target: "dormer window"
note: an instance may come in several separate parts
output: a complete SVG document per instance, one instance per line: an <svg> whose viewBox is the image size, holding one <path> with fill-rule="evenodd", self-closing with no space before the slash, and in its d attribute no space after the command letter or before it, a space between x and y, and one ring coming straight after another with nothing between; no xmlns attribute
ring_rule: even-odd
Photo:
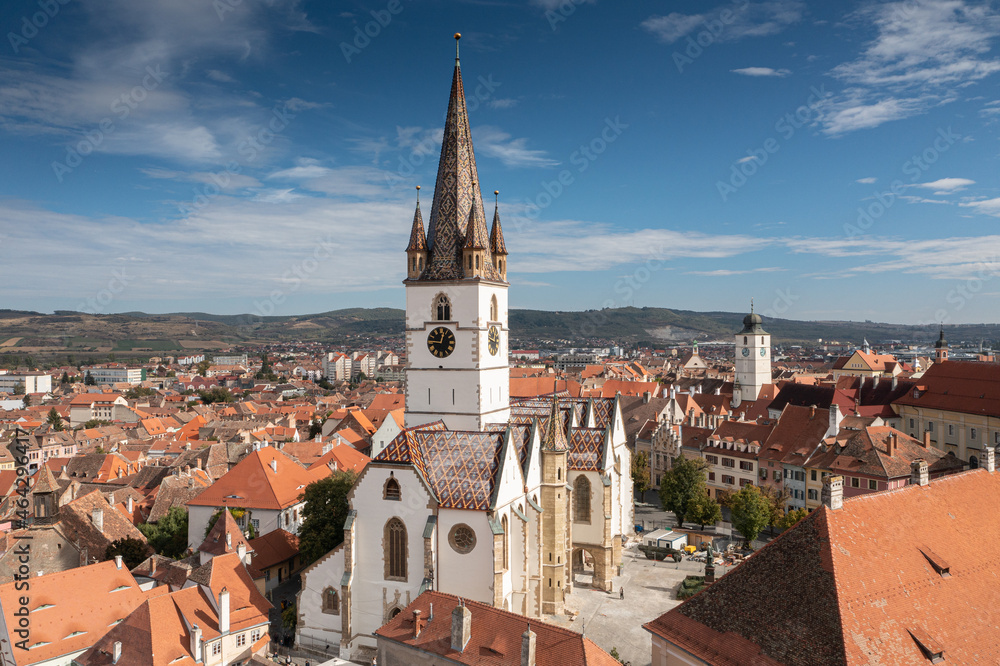
<svg viewBox="0 0 1000 666"><path fill-rule="evenodd" d="M384 499L392 501L401 501L401 490L398 481L391 477L386 482L384 489Z"/></svg>

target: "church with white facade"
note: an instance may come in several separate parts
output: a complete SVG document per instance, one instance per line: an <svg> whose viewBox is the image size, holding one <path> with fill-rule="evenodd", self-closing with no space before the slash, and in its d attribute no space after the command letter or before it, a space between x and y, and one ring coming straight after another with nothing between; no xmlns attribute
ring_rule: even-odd
<svg viewBox="0 0 1000 666"><path fill-rule="evenodd" d="M456 59L432 207L426 229L418 201L406 254L406 427L362 472L349 495L350 510L343 543L304 570L298 602L297 643L304 647L340 646L342 657L366 657L376 645L372 633L425 590L441 591L532 617L565 613L565 596L580 584L610 592L622 555L622 539L634 529L630 454L617 398L575 399L558 395L512 401L509 394L507 253L497 205L490 228L486 224L459 63Z"/></svg>

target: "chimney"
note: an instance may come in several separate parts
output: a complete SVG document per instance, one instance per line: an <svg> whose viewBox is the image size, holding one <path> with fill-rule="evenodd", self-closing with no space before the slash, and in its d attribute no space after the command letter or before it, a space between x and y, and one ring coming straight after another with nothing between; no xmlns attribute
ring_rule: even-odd
<svg viewBox="0 0 1000 666"><path fill-rule="evenodd" d="M239 558L241 562L248 563L246 560L247 551L245 543L242 542L237 545L237 553Z"/></svg>
<svg viewBox="0 0 1000 666"><path fill-rule="evenodd" d="M911 464L911 476L910 483L913 485L927 486L929 483L929 471L927 462L923 459L916 459Z"/></svg>
<svg viewBox="0 0 1000 666"><path fill-rule="evenodd" d="M643 399L642 397L643 404L647 404L649 403L652 396L651 392L647 391L643 393Z"/></svg>
<svg viewBox="0 0 1000 666"><path fill-rule="evenodd" d="M196 459L196 468L199 470L203 469L202 468L202 461L200 457Z"/></svg>
<svg viewBox="0 0 1000 666"><path fill-rule="evenodd" d="M677 387L672 384L671 383L670 390L670 399L672 400L676 400L676 392L677 394L676 388Z"/></svg>
<svg viewBox="0 0 1000 666"><path fill-rule="evenodd" d="M838 510L842 508L843 500L843 476L829 476L823 481L822 496L822 501L823 505L832 510Z"/></svg>
<svg viewBox="0 0 1000 666"><path fill-rule="evenodd" d="M924 430L922 444L924 448L930 448L930 431Z"/></svg>
<svg viewBox="0 0 1000 666"><path fill-rule="evenodd" d="M694 428L696 424L695 421L694 408L692 407L690 408L689 409L689 425Z"/></svg>
<svg viewBox="0 0 1000 666"><path fill-rule="evenodd" d="M460 603L454 610L452 614L451 643L451 648L462 653L471 636L471 613L461 600Z"/></svg>
<svg viewBox="0 0 1000 666"><path fill-rule="evenodd" d="M98 507L93 509L92 514L92 522L97 530L103 533L103 512L102 508Z"/></svg>
<svg viewBox="0 0 1000 666"><path fill-rule="evenodd" d="M887 446L887 455L890 457L894 456L898 448L898 443L897 436L895 432L891 432L888 437L886 442Z"/></svg>
<svg viewBox="0 0 1000 666"><path fill-rule="evenodd" d="M721 395L721 388L722 387L718 386L714 389L713 394L716 395L716 396Z"/></svg>
<svg viewBox="0 0 1000 666"><path fill-rule="evenodd" d="M133 499L131 496L127 498L127 504L126 502L127 511L131 517L132 513L133 515L134 506Z"/></svg>
<svg viewBox="0 0 1000 666"><path fill-rule="evenodd" d="M228 633L230 629L230 599L228 589L224 586L219 594L219 632L224 635Z"/></svg>
<svg viewBox="0 0 1000 666"><path fill-rule="evenodd" d="M270 466L273 472L277 474L277 463L276 459L272 459L270 462Z"/></svg>
<svg viewBox="0 0 1000 666"><path fill-rule="evenodd" d="M810 412L809 419L812 420L815 418L816 412L816 405L811 405L810 408Z"/></svg>
<svg viewBox="0 0 1000 666"><path fill-rule="evenodd" d="M121 657L122 647L122 643L119 641L115 641L113 645L112 664L117 664Z"/></svg>
<svg viewBox="0 0 1000 666"><path fill-rule="evenodd" d="M123 564L123 559L121 555L116 555L114 559L115 563L116 569L121 569Z"/></svg>
<svg viewBox="0 0 1000 666"><path fill-rule="evenodd" d="M425 625L425 621L422 620L421 615L422 612L418 609L413 610L413 639L418 638L421 632Z"/></svg>
<svg viewBox="0 0 1000 666"><path fill-rule="evenodd" d="M232 546L232 535L230 532L226 532L226 546L227 552Z"/></svg>
<svg viewBox="0 0 1000 666"><path fill-rule="evenodd" d="M536 634L532 632L529 626L522 635L521 666L536 666Z"/></svg>
<svg viewBox="0 0 1000 666"><path fill-rule="evenodd" d="M201 653L202 645L202 632L198 624L192 626L190 639L191 643L190 648L190 652L193 658L196 663L202 663L202 657Z"/></svg>
<svg viewBox="0 0 1000 666"><path fill-rule="evenodd" d="M840 421L842 420L839 406L835 403L831 403L829 410L830 425L827 434L829 436L836 435L839 430Z"/></svg>
<svg viewBox="0 0 1000 666"><path fill-rule="evenodd" d="M996 470L996 449L987 445L984 448L984 460L983 465L990 474Z"/></svg>
<svg viewBox="0 0 1000 666"><path fill-rule="evenodd" d="M152 577L156 572L157 561L155 555L153 555L150 559L151 564L150 565L150 576Z"/></svg>

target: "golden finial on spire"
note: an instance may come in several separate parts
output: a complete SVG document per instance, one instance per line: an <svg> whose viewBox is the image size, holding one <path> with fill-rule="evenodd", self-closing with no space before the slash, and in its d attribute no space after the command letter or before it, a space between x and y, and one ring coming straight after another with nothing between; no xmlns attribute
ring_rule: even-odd
<svg viewBox="0 0 1000 666"><path fill-rule="evenodd" d="M498 200L499 190L495 190L494 192L496 199L496 205L498 208Z"/></svg>
<svg viewBox="0 0 1000 666"><path fill-rule="evenodd" d="M461 33L456 33L454 34L454 38L456 41L456 60L460 59L459 58L459 41L461 38Z"/></svg>
<svg viewBox="0 0 1000 666"><path fill-rule="evenodd" d="M419 204L419 195L421 187L420 185L416 185L417 197L417 204Z"/></svg>

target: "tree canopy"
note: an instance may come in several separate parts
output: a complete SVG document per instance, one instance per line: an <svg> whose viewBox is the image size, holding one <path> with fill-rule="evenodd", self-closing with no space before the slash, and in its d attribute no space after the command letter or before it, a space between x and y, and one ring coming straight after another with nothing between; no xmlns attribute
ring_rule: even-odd
<svg viewBox="0 0 1000 666"><path fill-rule="evenodd" d="M117 555L121 555L123 559L123 565L130 570L142 563L151 554L152 550L147 544L138 539L129 537L114 541L107 548L105 554L105 560L111 560Z"/></svg>
<svg viewBox="0 0 1000 666"><path fill-rule="evenodd" d="M638 452L632 459L632 464L631 475L634 486L635 495L641 498L649 487L649 460L648 455L644 452Z"/></svg>
<svg viewBox="0 0 1000 666"><path fill-rule="evenodd" d="M353 486L357 476L353 472L341 471L306 486L304 494L305 505L302 511L303 521L299 531L300 552L304 563L312 562L339 545L343 540L343 530L348 510L347 494Z"/></svg>
<svg viewBox="0 0 1000 666"><path fill-rule="evenodd" d="M214 526L217 521L222 515L223 509L219 509L211 516L206 527L204 537L207 538L208 534ZM237 508L229 508L229 512L237 522L243 518L247 513L247 509ZM245 533L248 539L256 538L257 534L252 522L247 519Z"/></svg>
<svg viewBox="0 0 1000 666"><path fill-rule="evenodd" d="M691 499L707 494L705 483L705 468L707 464L703 459L690 459L680 456L673 461L672 468L661 476L660 489L659 493L663 509L671 512L675 515L678 525L682 524L687 515L689 503Z"/></svg>
<svg viewBox="0 0 1000 666"><path fill-rule="evenodd" d="M705 494L695 496L690 499L687 506L687 519L698 524L704 529L706 525L714 525L722 519L721 508L720 504L714 499Z"/></svg>
<svg viewBox="0 0 1000 666"><path fill-rule="evenodd" d="M53 431L59 432L64 430L62 417L58 413L57 411L53 406L48 413L46 421L52 428Z"/></svg>
<svg viewBox="0 0 1000 666"><path fill-rule="evenodd" d="M746 540L748 547L752 547L752 543L764 528L771 523L771 507L769 502L758 487L752 484L748 484L735 493L731 494L728 499L733 527L743 535Z"/></svg>
<svg viewBox="0 0 1000 666"><path fill-rule="evenodd" d="M181 506L174 506L156 523L148 523L137 526L157 554L176 559L184 557L188 549L188 512Z"/></svg>

